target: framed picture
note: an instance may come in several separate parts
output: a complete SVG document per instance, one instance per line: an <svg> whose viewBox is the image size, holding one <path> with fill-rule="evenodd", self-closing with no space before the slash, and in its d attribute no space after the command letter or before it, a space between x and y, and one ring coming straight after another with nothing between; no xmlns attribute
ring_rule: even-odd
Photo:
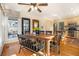
<svg viewBox="0 0 79 59"><path fill-rule="evenodd" d="M35 28L39 28L39 20L35 20L35 18L32 22L33 25L32 26L33 32Z"/></svg>

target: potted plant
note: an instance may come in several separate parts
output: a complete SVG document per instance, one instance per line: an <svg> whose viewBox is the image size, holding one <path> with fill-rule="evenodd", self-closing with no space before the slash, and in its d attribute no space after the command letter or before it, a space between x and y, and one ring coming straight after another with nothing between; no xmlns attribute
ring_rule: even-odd
<svg viewBox="0 0 79 59"><path fill-rule="evenodd" d="M33 27L33 31L34 31L36 35L38 35L40 30L42 29L38 27L34 28Z"/></svg>

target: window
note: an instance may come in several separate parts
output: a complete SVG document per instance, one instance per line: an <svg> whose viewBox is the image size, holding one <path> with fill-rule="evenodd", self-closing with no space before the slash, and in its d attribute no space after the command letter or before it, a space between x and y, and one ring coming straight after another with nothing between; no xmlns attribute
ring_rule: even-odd
<svg viewBox="0 0 79 59"><path fill-rule="evenodd" d="M8 39L11 39L9 40L16 38L17 37L18 29L18 20L16 19L8 19Z"/></svg>

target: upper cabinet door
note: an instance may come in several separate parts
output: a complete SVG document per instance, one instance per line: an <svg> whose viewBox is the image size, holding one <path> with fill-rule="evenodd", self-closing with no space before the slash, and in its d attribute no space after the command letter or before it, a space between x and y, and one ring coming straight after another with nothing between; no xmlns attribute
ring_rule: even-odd
<svg viewBox="0 0 79 59"><path fill-rule="evenodd" d="M22 18L22 34L26 34L26 32L29 32L30 34L30 19L28 18Z"/></svg>

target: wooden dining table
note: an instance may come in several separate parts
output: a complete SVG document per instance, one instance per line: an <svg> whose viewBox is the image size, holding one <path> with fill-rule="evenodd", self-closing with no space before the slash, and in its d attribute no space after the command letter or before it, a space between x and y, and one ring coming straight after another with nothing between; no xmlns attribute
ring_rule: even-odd
<svg viewBox="0 0 79 59"><path fill-rule="evenodd" d="M30 38L43 40L45 41L45 56L50 56L50 41L56 36L52 35L39 35L29 34L27 35L22 35L25 37L29 37Z"/></svg>

